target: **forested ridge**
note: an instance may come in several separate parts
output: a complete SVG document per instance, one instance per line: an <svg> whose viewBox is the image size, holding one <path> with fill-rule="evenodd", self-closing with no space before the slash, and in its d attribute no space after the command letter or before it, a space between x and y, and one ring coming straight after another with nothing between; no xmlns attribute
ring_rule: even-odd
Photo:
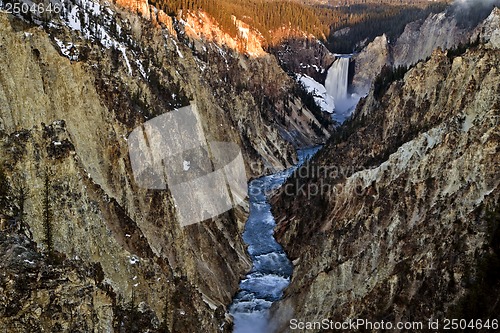
<svg viewBox="0 0 500 333"><path fill-rule="evenodd" d="M151 3L157 7L163 10L170 15L177 15L185 11L202 10L214 17L224 30L234 36L237 36L237 29L231 17L233 15L237 18L247 23L257 30L263 35L265 39L269 39L271 31L275 30L284 26L289 26L315 35L321 37L327 36L329 32L329 27L319 20L316 8L289 1L240 0L152 0Z"/></svg>
<svg viewBox="0 0 500 333"><path fill-rule="evenodd" d="M348 1L348 5L335 7L329 5L307 4L295 1L245 0L151 0L152 4L173 16L182 15L189 11L202 10L214 18L226 32L235 37L239 34L234 23L232 16L247 23L262 34L266 42L271 42L272 32L283 27L302 31L315 36L321 40L328 43L328 47L335 52L346 52L353 48L355 43L365 38L373 38L379 34L389 31L389 35L401 33L405 24L416 19L425 18L429 13L442 10L446 4L441 2L435 3L422 3L422 1L412 1L411 5L406 5L407 2L395 1L398 5L387 5L393 0L381 0L375 1L365 0L366 4L350 5L356 2L360 3L364 1ZM351 33L349 45L335 37L334 32L346 27L355 27ZM373 4L373 2L381 3L385 4Z"/></svg>

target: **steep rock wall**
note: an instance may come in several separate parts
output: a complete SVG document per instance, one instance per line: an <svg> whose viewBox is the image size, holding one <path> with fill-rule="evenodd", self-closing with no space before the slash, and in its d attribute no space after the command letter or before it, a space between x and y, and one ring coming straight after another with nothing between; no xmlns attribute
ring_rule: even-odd
<svg viewBox="0 0 500 333"><path fill-rule="evenodd" d="M223 309L237 288L239 276L249 267L239 233L245 211L231 212L198 226L183 228L177 223L171 195L165 192L140 189L134 182L128 159L126 137L132 128L117 120L118 115L108 108L96 88L91 68L83 62L73 63L60 55L45 32L38 28L27 28L2 16L1 98L2 172L11 184L13 197L18 196L22 187L28 194L21 204L23 211L22 220L37 245L36 249L45 255L24 253L17 243L26 244L27 240L17 240L15 233L20 231L21 221L10 218L8 226L3 229L6 254L15 249L34 264L8 266L4 278L5 307L22 300L17 310L1 318L2 326L14 332L45 330L51 331L60 326L67 331L82 324L82 331L134 331L137 325L130 318L144 315L145 329L158 330L162 324L171 331L183 332L203 324L215 331L226 321ZM25 281L27 285L12 284L17 274L26 274L24 268L33 274L33 280ZM32 252L35 245L23 245ZM33 293L21 294L26 287ZM88 273L70 273L75 270ZM37 287L34 281L43 284ZM83 291L86 297L80 300ZM87 266L96 268L88 271Z"/></svg>
<svg viewBox="0 0 500 333"><path fill-rule="evenodd" d="M375 77L378 75L384 66L391 62L391 57L389 44L386 35L381 35L383 36L376 37L373 42L369 43L361 52L353 57L355 65L352 87L355 92L361 95L367 94Z"/></svg>
<svg viewBox="0 0 500 333"><path fill-rule="evenodd" d="M141 17L107 4L79 1L66 5L79 6L81 16L67 10L52 20L35 23L28 18L23 20L1 13L0 18L0 178L2 182L0 221L0 254L4 260L0 280L0 326L11 332L41 331L150 332L196 332L202 327L208 331L230 331L231 323L224 310L238 287L239 278L250 268L240 234L248 211L244 205L202 223L182 228L177 220L173 198L168 191L143 190L135 182L129 161L127 139L130 132L151 118L195 102L208 141L232 141L241 147L248 177L281 169L293 163L295 156L293 145L282 138L285 134L298 146L322 141L328 133L316 133L309 123L290 125L290 119L301 110L317 122L293 91L292 82L271 57L252 58L206 40L193 43L195 37L186 37L184 24L152 10L156 17Z"/></svg>
<svg viewBox="0 0 500 333"><path fill-rule="evenodd" d="M471 27L457 22L456 13L450 9L442 13L432 14L426 19L409 23L402 34L395 41L389 41L383 36L378 37L354 57L356 66L352 87L358 93L365 94L369 89L371 84L384 65L396 67L400 66L409 67L422 60L426 59L438 48L445 50L456 48L461 44L466 44L470 41L474 42L481 28L499 17L499 10L496 6L485 21Z"/></svg>
<svg viewBox="0 0 500 333"><path fill-rule="evenodd" d="M497 318L500 312L498 308L498 207L500 194L499 127L499 53L492 42L469 50L461 56L451 59L437 50L427 62L420 63L405 75L404 80L393 83L381 100L376 100L371 94L359 104L355 117L341 128L320 153L291 180L274 202L274 211L278 224L276 230L278 239L294 262L295 268L291 283L283 299L274 308L273 321L278 332L290 332L289 319L295 318L301 321L319 321L329 319L340 322L355 318L391 322L418 320L424 322L431 318Z"/></svg>

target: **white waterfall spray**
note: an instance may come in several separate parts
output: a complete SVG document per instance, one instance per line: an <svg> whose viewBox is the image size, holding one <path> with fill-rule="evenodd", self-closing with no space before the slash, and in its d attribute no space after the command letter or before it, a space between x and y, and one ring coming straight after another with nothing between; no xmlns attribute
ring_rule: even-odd
<svg viewBox="0 0 500 333"><path fill-rule="evenodd" d="M332 65L328 71L326 80L325 87L329 95L333 96L336 104L346 99L347 97L348 78L349 62L349 57L339 57Z"/></svg>
<svg viewBox="0 0 500 333"><path fill-rule="evenodd" d="M328 71L325 83L325 87L328 95L332 96L334 100L335 108L333 116L333 119L341 123L351 115L360 99L360 96L356 94L349 95L347 91L348 89L349 65L351 55L338 55L337 60L332 65Z"/></svg>

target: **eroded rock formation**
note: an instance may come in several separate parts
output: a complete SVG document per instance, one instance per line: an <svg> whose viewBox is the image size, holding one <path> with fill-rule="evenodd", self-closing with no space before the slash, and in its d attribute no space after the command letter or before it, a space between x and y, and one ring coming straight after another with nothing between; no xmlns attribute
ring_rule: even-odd
<svg viewBox="0 0 500 333"><path fill-rule="evenodd" d="M328 133L294 92L293 82L270 56L250 57L198 35L189 35L183 22L135 2L119 4L135 11L129 12L108 4L76 1L49 22L15 18L4 13L0 14L0 255L2 259L0 281L0 326L10 332L63 331L80 332L197 332L201 327L208 332L230 331L230 320L225 313L241 277L250 267L241 238L247 207L238 207L219 216L184 228L178 223L174 201L169 192L139 188L134 179L128 154L127 137L133 130L148 120L191 103L196 104L207 140L234 142L241 147L248 177L281 169L292 164L295 158L293 146L307 145L324 140Z"/></svg>
<svg viewBox="0 0 500 333"><path fill-rule="evenodd" d="M477 26L464 25L453 10L449 9L444 12L430 15L426 20L413 22L407 25L403 33L395 41L390 41L384 36L378 37L354 57L356 64L356 68L352 85L355 92L363 94L368 91L372 82L379 73L384 65L394 67L408 67L428 58L437 47L443 50L452 49L470 42L475 42L478 35L483 26L498 19L500 12L496 6L487 19L482 23L473 22Z"/></svg>

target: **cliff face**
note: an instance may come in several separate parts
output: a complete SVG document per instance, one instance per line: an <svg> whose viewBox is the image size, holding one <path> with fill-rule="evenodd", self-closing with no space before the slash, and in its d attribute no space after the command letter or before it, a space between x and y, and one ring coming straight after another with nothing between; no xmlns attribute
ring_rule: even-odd
<svg viewBox="0 0 500 333"><path fill-rule="evenodd" d="M391 57L389 44L386 35L381 35L383 36L376 37L373 42L369 43L361 52L354 57L355 68L354 69L354 74L352 83L352 87L358 95L363 95L367 94L370 88L371 84L375 77L379 74L383 67L391 62Z"/></svg>
<svg viewBox="0 0 500 333"><path fill-rule="evenodd" d="M461 44L467 44L470 40L475 41L481 27L488 22L493 21L500 16L499 8L495 7L484 23L480 23L473 26L462 24L457 14L452 9L438 14L431 14L426 20L413 22L407 25L403 33L395 40L391 42L384 36L378 37L354 57L356 64L356 68L352 85L354 90L359 93L366 93L369 89L371 84L384 65L396 67L401 66L407 67L427 58L438 48L445 50L455 48Z"/></svg>
<svg viewBox="0 0 500 333"><path fill-rule="evenodd" d="M135 181L130 164L127 138L132 131L150 119L192 103L196 104L207 141L234 142L240 146L246 163L248 177L283 168L293 163L295 157L292 145L307 145L323 140L328 134L295 93L292 82L271 56L251 57L187 33L186 23L168 17L150 7L138 6L141 17L112 5L76 1L66 3L61 15L38 21L34 18L19 19L2 13L0 19L0 253L2 260L0 282L0 326L10 332L42 331L93 332L196 332L202 327L211 332L231 330L225 309L238 287L239 277L250 268L240 234L248 208L240 207L198 224L181 228L171 192L142 189ZM309 121L299 124L292 120L299 110Z"/></svg>
<svg viewBox="0 0 500 333"><path fill-rule="evenodd" d="M236 19L233 15L232 19L237 28L237 36L234 38L220 28L217 22L212 19L206 14L202 12L196 13L191 13L186 17L185 28L186 34L194 40L200 41L203 43L207 41L213 42L219 45L227 47L252 57L265 57L269 55L263 50L262 41L262 35L245 23Z"/></svg>
<svg viewBox="0 0 500 333"><path fill-rule="evenodd" d="M470 35L470 31L468 31L464 28L459 27L454 17L448 16L443 12L438 14L432 14L424 22L414 22L406 26L403 33L397 40L393 49L393 62L394 66L408 66L414 64L420 60L429 57L435 49L440 48L444 50L455 47L460 43L465 43Z"/></svg>
<svg viewBox="0 0 500 333"><path fill-rule="evenodd" d="M497 28L500 24L500 8L496 7L492 12L481 24L477 26L472 35L471 40L476 40L478 37L481 42L486 43L488 42L493 46L491 47L500 48L500 32Z"/></svg>
<svg viewBox="0 0 500 333"><path fill-rule="evenodd" d="M281 40L271 47L271 53L275 55L283 68L288 72L304 74L314 79L318 82L324 83L327 75L327 70L332 64L335 59L334 55L318 40L311 36L297 36L295 37L290 37ZM290 35L289 31L285 32Z"/></svg>
<svg viewBox="0 0 500 333"><path fill-rule="evenodd" d="M500 177L499 77L500 52L492 42L467 50L463 55L452 58L440 51L434 52L430 60L419 64L405 75L403 80L394 82L379 101L371 94L361 101L353 120L345 124L314 159L300 170L274 199L274 211L278 224L276 230L278 238L295 265L292 281L283 298L274 308L273 320L278 332L290 332L288 319L295 318L302 321L329 319L341 322L350 318L361 318L373 321L426 321L431 318L498 318L499 272L499 219Z"/></svg>
<svg viewBox="0 0 500 333"><path fill-rule="evenodd" d="M200 225L184 228L177 222L171 195L165 192L141 189L136 185L131 172L126 139L139 116L118 91L115 81L103 82L86 63L70 61L60 55L45 32L38 28L25 27L2 16L1 98L2 174L8 182L10 200L19 210L2 207L6 222L2 229L2 254L6 259L2 279L3 314L0 320L2 326L13 332L49 330L75 331L141 331L146 329L157 330L163 325L172 331L183 332L199 325L206 325L215 331L225 322L223 309L236 289L239 277L248 267L239 232L244 212L231 212ZM103 67L111 71L113 66L101 57ZM122 73L126 84L138 84ZM29 242L20 230L32 237ZM26 280L18 280L18 276L26 276Z"/></svg>

